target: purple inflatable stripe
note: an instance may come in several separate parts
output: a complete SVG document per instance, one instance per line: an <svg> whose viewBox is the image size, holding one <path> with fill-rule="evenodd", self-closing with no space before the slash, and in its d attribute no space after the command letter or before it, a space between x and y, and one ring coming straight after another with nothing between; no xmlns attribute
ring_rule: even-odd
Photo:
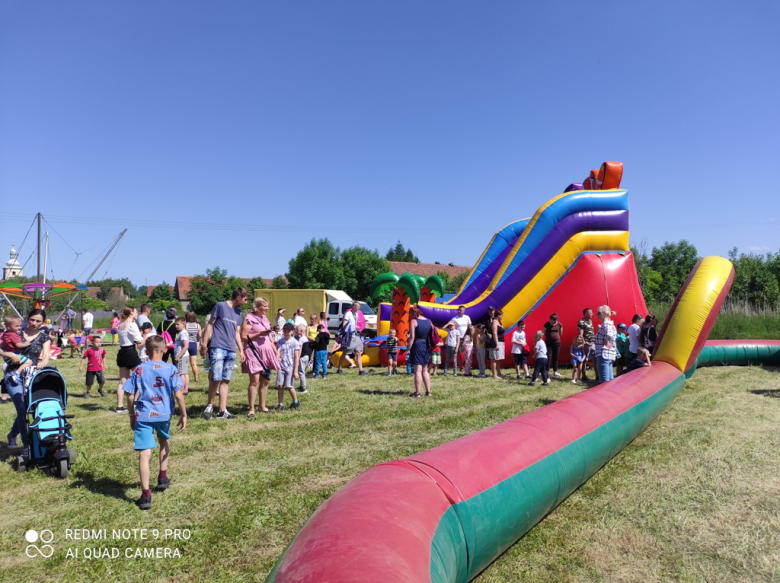
<svg viewBox="0 0 780 583"><path fill-rule="evenodd" d="M482 273L478 275L466 289L454 299L447 303L453 306L453 302L457 301L457 305L464 304L472 301L479 297L488 287L504 261L511 251L517 240L516 237L496 258Z"/></svg>
<svg viewBox="0 0 780 583"><path fill-rule="evenodd" d="M627 231L629 214L627 210L576 213L568 216L556 224L538 246L530 252L521 265L505 278L501 285L480 302L466 308L466 313L475 322L485 317L489 306L503 307L517 295L550 260L572 236L580 232L595 231ZM454 304L448 308L437 306L421 306L424 316L430 319L436 326L444 326L456 312Z"/></svg>

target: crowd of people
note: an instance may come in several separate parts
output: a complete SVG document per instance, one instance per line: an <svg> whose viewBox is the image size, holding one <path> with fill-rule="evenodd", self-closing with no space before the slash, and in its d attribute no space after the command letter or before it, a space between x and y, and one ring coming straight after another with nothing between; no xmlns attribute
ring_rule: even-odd
<svg viewBox="0 0 780 583"><path fill-rule="evenodd" d="M341 351L335 374L343 374L345 364L365 376L362 363L367 331L359 330L358 301L345 314L332 342L325 313L311 314L307 323L304 307L297 310L292 320L285 320L285 309L279 309L273 323L268 319L269 301L257 296L244 317L241 309L249 300L249 291L237 287L229 300L216 304L202 329L194 312L179 317L171 307L156 330L150 319L150 306L127 307L112 320L111 332L119 347L116 358L119 375L116 412L129 414L139 458L142 494L137 503L141 509L151 508L149 463L156 436L160 444L160 471L156 491L166 490L170 483L167 473L171 419L176 401L181 411L180 431L187 425L185 397L189 394L190 368L194 382L198 382L198 353L208 365L208 394L203 419L237 419L227 408L230 387L237 365L248 377L248 418L272 412L267 403L268 390L275 374L277 393L276 411L300 408L299 395L308 393L307 379L326 379L332 354ZM416 305L411 307L407 347L400 347L396 329L391 329L385 344L389 377L397 374L399 352L406 349L407 373L414 377L413 399L431 395L431 380L442 366L444 375L486 377L488 359L492 378L503 379L501 363L505 356L505 334L502 310L491 308L486 319L474 325L462 306L445 327L446 339ZM606 304L596 310L600 325L595 328L592 309L585 309L577 325L578 333L570 348L572 384L586 380L590 362L599 383L609 381L617 374L650 364L650 355L657 339L655 317L635 315L630 325L612 323L614 314ZM33 309L23 323L20 316L6 315L0 345L0 354L5 362L4 383L18 414L7 436L8 447L18 447L17 437L22 439L22 456L27 456L28 440L24 395L35 372L49 365L52 340L46 328L45 310ZM528 336L522 319L511 336L511 349L516 377L534 386L539 376L546 385L553 378L563 378L559 371L563 325L555 313L541 329ZM90 398L96 381L100 396L105 397L106 350L102 346L102 334L93 332L85 310L84 333L90 344L80 355L79 372L86 366L86 398ZM472 358L476 358L479 374L472 374ZM529 371L528 358L536 357L533 372ZM290 404L285 406L285 393L290 395Z"/></svg>

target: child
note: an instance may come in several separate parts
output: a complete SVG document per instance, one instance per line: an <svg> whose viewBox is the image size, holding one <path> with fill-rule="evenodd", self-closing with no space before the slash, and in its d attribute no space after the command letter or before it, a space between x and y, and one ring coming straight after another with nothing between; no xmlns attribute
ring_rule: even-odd
<svg viewBox="0 0 780 583"><path fill-rule="evenodd" d="M543 339L545 334L540 330L534 334L535 350L535 356L536 358L534 371L529 386L536 386L535 382L540 371L545 385L549 385L550 382L547 371L547 348Z"/></svg>
<svg viewBox="0 0 780 583"><path fill-rule="evenodd" d="M277 348L279 356L280 368L277 372L278 403L277 410L281 412L284 408L284 390L287 389L293 400L290 409L297 409L300 405L294 386L294 379L298 380L299 376L298 370L300 363L301 344L293 337L294 325L288 322L283 325L283 337L277 341Z"/></svg>
<svg viewBox="0 0 780 583"><path fill-rule="evenodd" d="M120 323L120 319L118 313L114 311L113 316L111 323L111 328L110 332L111 336L111 341L114 343L118 343L118 327Z"/></svg>
<svg viewBox="0 0 780 583"><path fill-rule="evenodd" d="M32 365L32 361L25 356L20 354L20 349L29 346L30 341L22 342L19 333L22 329L22 319L17 315L14 314L5 316L4 321L5 331L2 335L2 339L0 343L0 350L10 355L3 358L6 364L5 374L18 374L24 369Z"/></svg>
<svg viewBox="0 0 780 583"><path fill-rule="evenodd" d="M151 451L156 445L154 437L155 432L159 441L160 451L159 457L160 469L156 491L160 492L168 489L171 479L166 475L170 454L170 420L174 411L173 396L180 409L181 415L178 425L180 433L185 429L187 421L186 406L181 392L182 384L176 367L161 360L166 350L165 342L161 336L153 335L146 340L145 345L150 361L135 368L129 379L122 387L127 396L130 426L134 433L134 449L139 452L139 470L142 493L136 504L142 511L151 509L150 468Z"/></svg>
<svg viewBox="0 0 780 583"><path fill-rule="evenodd" d="M444 328L449 331L446 340L444 370L444 376L448 376L448 367L451 361L453 366L453 376L457 378L457 372L458 366L457 359L458 349L460 345L460 333L456 323L454 321L450 321Z"/></svg>
<svg viewBox="0 0 780 583"><path fill-rule="evenodd" d="M463 352L464 358L464 376L471 376L471 370L473 346L473 338L472 338L474 331L472 325L468 323L466 331L462 339Z"/></svg>
<svg viewBox="0 0 780 583"><path fill-rule="evenodd" d="M139 353L139 357L142 363L148 362L149 358L146 351L146 345L145 343L148 338L153 335L154 331L154 327L151 322L144 322L141 326L141 331L143 342Z"/></svg>
<svg viewBox="0 0 780 583"><path fill-rule="evenodd" d="M616 340L616 350L617 356L616 360L617 374L618 377L627 363L626 359L627 357L629 344L626 332L627 332L627 325L621 322L618 326Z"/></svg>
<svg viewBox="0 0 780 583"><path fill-rule="evenodd" d="M173 363L178 367L178 371L183 383L182 395L186 397L189 392L189 376L188 372L189 358L189 335L186 329L186 317L180 316L175 319L175 326L177 333L174 345Z"/></svg>
<svg viewBox="0 0 780 583"><path fill-rule="evenodd" d="M102 338L96 334L91 339L92 347L85 351L79 364L79 372L82 372L84 360L87 360L86 387L84 398L91 398L91 391L95 377L98 380L100 397L106 397L106 392L103 387L105 383L104 372L105 366L106 350L101 348Z"/></svg>
<svg viewBox="0 0 780 583"><path fill-rule="evenodd" d="M637 352L637 357L632 361L628 365L623 374L627 373L640 368L647 367L651 367L650 353L648 349L644 348L639 348Z"/></svg>
<svg viewBox="0 0 780 583"><path fill-rule="evenodd" d="M525 322L521 320L517 323L517 328L512 337L512 352L514 360L516 375L517 380L521 379L520 368L522 366L526 379L530 377L526 356L527 346L525 330Z"/></svg>
<svg viewBox="0 0 780 583"><path fill-rule="evenodd" d="M388 369L388 377L398 374L397 373L398 341L396 336L397 332L393 327L389 331L389 336L386 342Z"/></svg>
<svg viewBox="0 0 780 583"><path fill-rule="evenodd" d="M76 351L80 357L82 356L81 349L76 338L76 334L74 330L71 330L68 335L68 344L70 348L70 358L73 358L74 351Z"/></svg>
<svg viewBox="0 0 780 583"><path fill-rule="evenodd" d="M485 378L485 344L487 337L484 324L479 324L477 327L477 332L475 342L476 355L480 372L477 378Z"/></svg>
<svg viewBox="0 0 780 583"><path fill-rule="evenodd" d="M582 367L584 359L584 340L581 336L577 336L573 342L570 350L572 367L573 367L572 374L572 383L575 384L581 383L582 371Z"/></svg>
<svg viewBox="0 0 780 583"><path fill-rule="evenodd" d="M317 335L315 341L313 342L314 358L314 371L313 378L317 380L319 371L321 370L321 378L325 379L327 375L327 363L329 354L328 349L330 338L330 336L327 330L323 324L319 324L317 327Z"/></svg>
<svg viewBox="0 0 780 583"><path fill-rule="evenodd" d="M436 342L432 348L430 361L429 366L429 374L433 376L437 376L438 367L441 363L441 347L443 346L443 342L439 341L440 342Z"/></svg>
<svg viewBox="0 0 780 583"><path fill-rule="evenodd" d="M278 324L275 324L272 329L272 331L269 335L270 340L274 346L275 346L280 337L279 332L280 332L280 328Z"/></svg>

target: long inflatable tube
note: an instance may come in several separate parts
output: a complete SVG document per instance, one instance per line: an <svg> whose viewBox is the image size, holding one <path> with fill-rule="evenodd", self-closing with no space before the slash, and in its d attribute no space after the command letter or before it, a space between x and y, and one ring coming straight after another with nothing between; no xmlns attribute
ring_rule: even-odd
<svg viewBox="0 0 780 583"><path fill-rule="evenodd" d="M710 332L713 312L734 271L722 258L704 258L678 297L677 306L699 305L698 311L676 309L668 322L666 338L660 338L657 353L668 356L673 349L683 351L667 362L662 360L597 387L408 458L374 466L347 484L314 513L275 565L267 582L466 582L474 577L630 442L671 402L685 384L684 369L673 364L698 360L697 346ZM672 334L673 324L698 333L693 340ZM780 348L754 349L777 359ZM725 350L717 345L709 345L709 350ZM765 346L779 346L768 341ZM763 345L757 340L751 346Z"/></svg>

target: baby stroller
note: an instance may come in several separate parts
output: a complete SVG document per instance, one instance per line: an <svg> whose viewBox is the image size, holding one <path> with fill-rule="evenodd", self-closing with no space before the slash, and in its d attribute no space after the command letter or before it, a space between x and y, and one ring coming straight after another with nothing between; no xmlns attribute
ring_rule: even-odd
<svg viewBox="0 0 780 583"><path fill-rule="evenodd" d="M29 452L26 458L19 456L17 460L17 469L22 472L32 468L52 468L57 477L66 479L70 467L76 460L75 450L68 448L68 442L73 439L70 431L72 426L65 421L75 415L65 415L64 411L67 407L67 389L65 379L56 368L47 367L35 373L30 382L30 387L27 393L27 428L29 439Z"/></svg>

